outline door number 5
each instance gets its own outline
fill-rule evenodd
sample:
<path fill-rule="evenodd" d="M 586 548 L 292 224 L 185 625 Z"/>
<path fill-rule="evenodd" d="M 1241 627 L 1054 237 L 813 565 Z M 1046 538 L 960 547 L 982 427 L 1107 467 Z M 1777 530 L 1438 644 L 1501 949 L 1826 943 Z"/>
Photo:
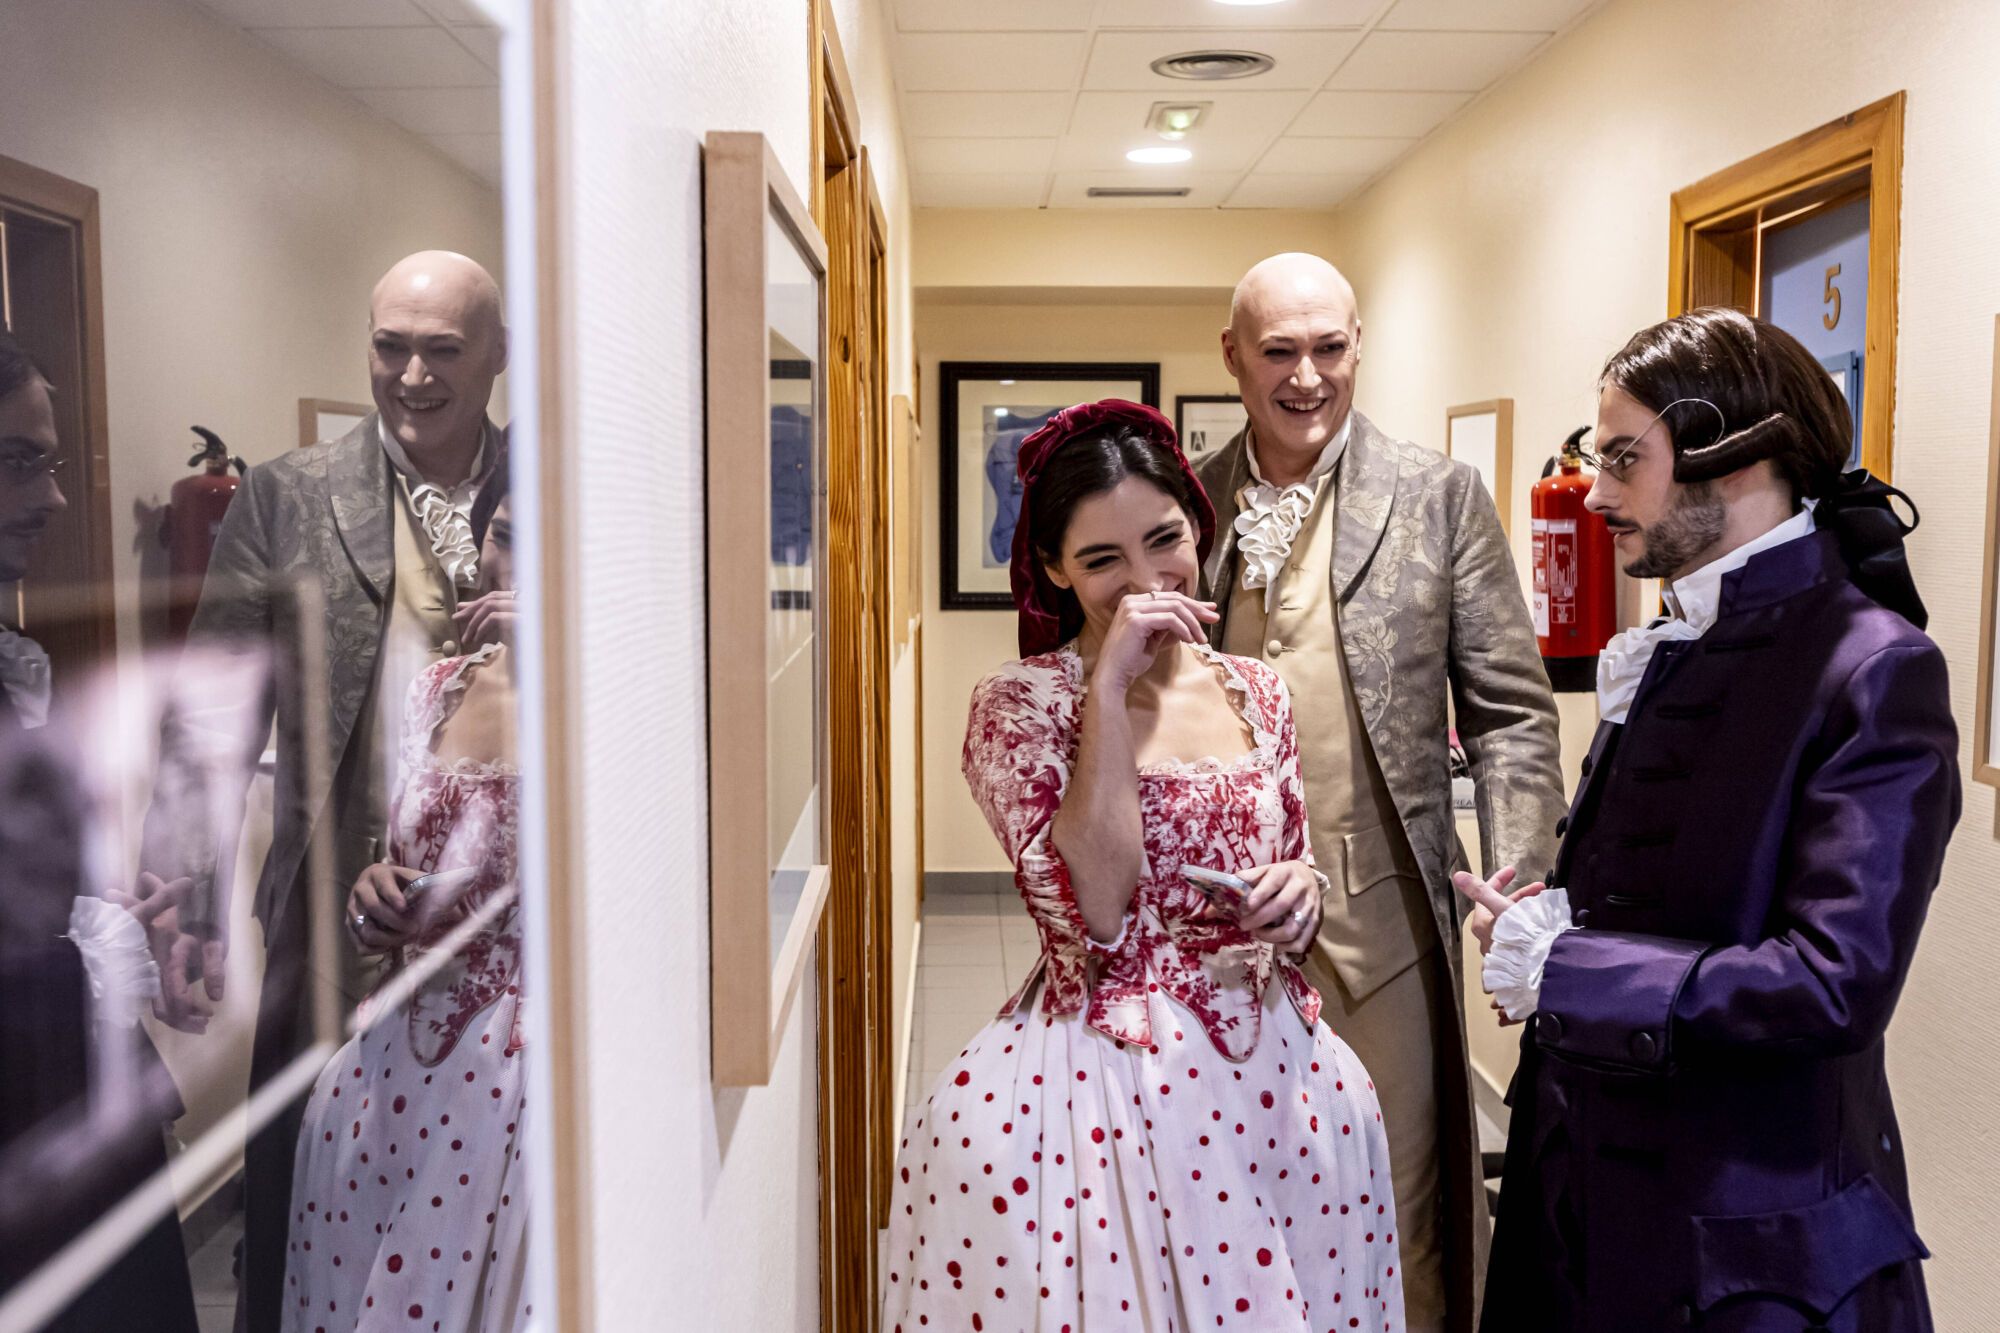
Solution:
<path fill-rule="evenodd" d="M 1841 274 L 1841 264 L 1835 263 L 1825 269 L 1825 280 L 1823 302 L 1831 308 L 1822 316 L 1823 327 L 1828 330 L 1836 329 L 1841 316 L 1842 300 L 1840 291 L 1834 284 L 1834 280 Z"/>

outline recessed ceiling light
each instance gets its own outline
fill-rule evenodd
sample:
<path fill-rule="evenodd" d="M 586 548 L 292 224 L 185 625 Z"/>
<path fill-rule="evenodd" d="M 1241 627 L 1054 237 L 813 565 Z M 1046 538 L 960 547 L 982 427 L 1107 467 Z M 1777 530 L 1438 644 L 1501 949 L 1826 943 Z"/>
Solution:
<path fill-rule="evenodd" d="M 1147 120 L 1147 127 L 1153 130 L 1164 140 L 1181 140 L 1197 127 L 1214 103 L 1208 102 L 1177 104 L 1162 102 L 1153 104 Z"/>
<path fill-rule="evenodd" d="M 1216 0 L 1221 4 L 1234 7 L 1258 7 L 1271 5 L 1284 2 L 1284 0 Z"/>
<path fill-rule="evenodd" d="M 1163 57 L 1152 62 L 1148 68 L 1164 77 L 1202 81 L 1231 80 L 1256 76 L 1274 68 L 1276 61 L 1264 53 L 1236 50 L 1208 50 L 1181 53 Z"/>
<path fill-rule="evenodd" d="M 1192 158 L 1191 150 L 1185 148 L 1168 146 L 1134 148 L 1126 154 L 1127 160 L 1136 164 L 1151 165 L 1161 165 L 1185 162 Z"/>

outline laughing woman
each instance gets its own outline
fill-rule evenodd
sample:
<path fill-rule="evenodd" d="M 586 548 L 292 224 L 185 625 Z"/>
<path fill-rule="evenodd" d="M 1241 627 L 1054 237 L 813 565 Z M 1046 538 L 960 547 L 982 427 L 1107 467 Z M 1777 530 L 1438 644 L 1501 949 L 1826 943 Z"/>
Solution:
<path fill-rule="evenodd" d="M 973 694 L 963 765 L 970 787 L 1007 852 L 1043 951 L 1019 992 L 946 1070 L 901 1151 L 889 1246 L 891 1324 L 902 1333 L 931 1328 L 1100 1333 L 1126 1329 L 1402 1329 L 1391 1179 L 1376 1095 L 1360 1062 L 1318 1019 L 1319 1001 L 1293 961 L 1315 936 L 1324 881 L 1312 866 L 1290 705 L 1281 680 L 1264 665 L 1211 651 L 1204 632 L 1216 612 L 1198 597 L 1199 564 L 1213 536 L 1213 512 L 1176 445 L 1171 425 L 1153 409 L 1112 401 L 1066 409 L 1021 446 L 1023 492 L 1012 574 L 1023 656 L 982 681 Z M 1251 883 L 1247 899 L 1215 908 L 1182 876 L 1184 866 L 1229 872 Z"/>

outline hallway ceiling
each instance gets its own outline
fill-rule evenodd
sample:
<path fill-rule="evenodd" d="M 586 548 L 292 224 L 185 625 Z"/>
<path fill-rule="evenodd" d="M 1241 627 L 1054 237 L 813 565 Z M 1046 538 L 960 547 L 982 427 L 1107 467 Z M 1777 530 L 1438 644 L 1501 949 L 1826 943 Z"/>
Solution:
<path fill-rule="evenodd" d="M 501 153 L 498 78 L 501 35 L 473 0 L 194 0 L 202 8 L 426 141 L 496 189 L 500 182 Z"/>
<path fill-rule="evenodd" d="M 1135 207 L 1331 208 L 1372 181 L 1452 115 L 1522 64 L 1603 0 L 1287 0 L 1255 7 L 1209 0 L 889 0 L 896 20 L 895 67 L 916 205 L 921 208 Z M 1160 76 L 1149 65 L 1161 57 L 1203 49 L 1251 50 L 1274 58 L 1274 68 L 1249 78 L 1205 83 Z M 1138 167 L 1126 161 L 1127 150 L 1167 144 L 1146 123 L 1159 102 L 1213 104 L 1198 127 L 1176 146 L 1191 150 L 1192 160 L 1176 165 Z M 1092 188 L 1187 188 L 1184 199 L 1090 199 Z"/>

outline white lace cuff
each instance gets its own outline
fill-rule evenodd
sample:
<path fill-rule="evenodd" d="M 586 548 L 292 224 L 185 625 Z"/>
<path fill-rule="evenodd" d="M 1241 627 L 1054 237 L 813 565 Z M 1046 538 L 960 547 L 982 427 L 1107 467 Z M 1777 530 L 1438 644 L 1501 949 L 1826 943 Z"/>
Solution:
<path fill-rule="evenodd" d="M 1518 1021 L 1536 1012 L 1546 959 L 1556 938 L 1566 930 L 1574 929 L 1567 890 L 1556 887 L 1520 901 L 1498 916 L 1493 929 L 1492 944 L 1481 971 L 1484 989 L 1493 995 L 1509 1018 Z"/>
<path fill-rule="evenodd" d="M 99 1022 L 119 1029 L 133 1027 L 160 992 L 160 971 L 149 947 L 145 929 L 128 911 L 102 899 L 80 895 L 73 903 L 68 936 L 81 953 L 90 987 L 94 1012 Z"/>

